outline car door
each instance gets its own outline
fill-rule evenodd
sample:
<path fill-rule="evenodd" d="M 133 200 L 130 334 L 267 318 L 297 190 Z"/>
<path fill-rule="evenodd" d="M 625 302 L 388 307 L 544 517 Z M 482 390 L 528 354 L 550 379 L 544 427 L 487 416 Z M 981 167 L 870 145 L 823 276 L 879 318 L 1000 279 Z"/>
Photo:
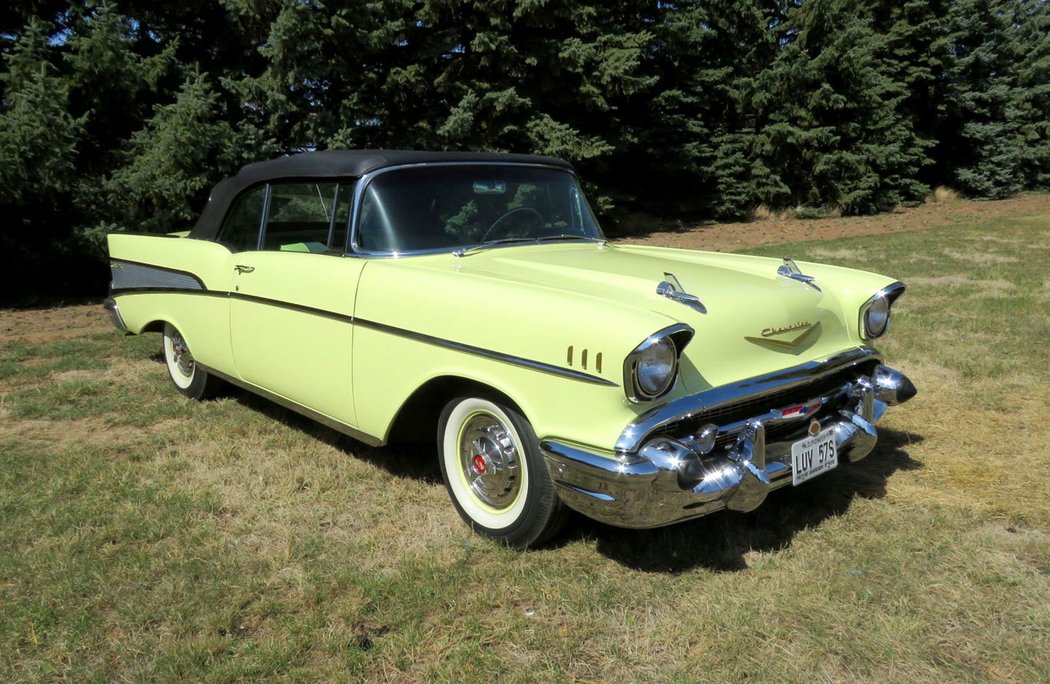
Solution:
<path fill-rule="evenodd" d="M 230 340 L 237 373 L 243 381 L 348 425 L 355 425 L 352 385 L 353 312 L 357 287 L 365 260 L 343 257 L 350 190 L 350 184 L 300 182 L 269 184 L 265 194 L 262 226 L 256 249 L 248 249 L 231 254 Z"/>

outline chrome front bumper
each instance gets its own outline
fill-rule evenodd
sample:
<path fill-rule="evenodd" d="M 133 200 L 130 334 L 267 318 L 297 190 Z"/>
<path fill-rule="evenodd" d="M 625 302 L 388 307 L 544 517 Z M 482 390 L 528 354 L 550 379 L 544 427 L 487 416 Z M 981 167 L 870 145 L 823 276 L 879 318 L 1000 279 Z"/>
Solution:
<path fill-rule="evenodd" d="M 691 408 L 672 417 L 661 411 L 641 418 L 626 429 L 617 447 L 633 443 L 637 448 L 607 453 L 555 439 L 542 440 L 541 447 L 561 499 L 572 508 L 592 518 L 613 525 L 632 528 L 658 527 L 722 510 L 749 511 L 761 505 L 770 491 L 792 483 L 791 444 L 819 431 L 832 430 L 840 463 L 859 461 L 871 452 L 878 437 L 874 426 L 889 405 L 901 404 L 916 395 L 915 386 L 902 374 L 881 364 L 873 351 L 865 349 L 822 364 L 812 364 L 738 384 L 740 388 L 761 387 L 756 393 L 726 392 L 724 387 L 691 398 Z M 793 398 L 787 405 L 779 403 L 783 397 Z M 725 399 L 720 405 L 711 400 L 716 396 Z"/>

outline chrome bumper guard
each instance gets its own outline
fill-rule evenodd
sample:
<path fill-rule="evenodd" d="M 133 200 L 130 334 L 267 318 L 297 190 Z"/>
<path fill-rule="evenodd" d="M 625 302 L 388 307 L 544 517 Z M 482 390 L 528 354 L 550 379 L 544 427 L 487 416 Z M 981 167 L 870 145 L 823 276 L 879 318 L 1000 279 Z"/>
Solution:
<path fill-rule="evenodd" d="M 836 388 L 798 404 L 723 425 L 705 425 L 703 430 L 681 435 L 664 421 L 659 431 L 641 436 L 636 452 L 600 453 L 595 449 L 551 439 L 540 442 L 552 478 L 563 501 L 572 508 L 605 523 L 627 528 L 653 528 L 723 510 L 749 511 L 759 507 L 770 491 L 792 483 L 791 447 L 794 442 L 827 429 L 832 429 L 840 461 L 858 462 L 872 451 L 878 436 L 874 426 L 888 406 L 906 402 L 916 394 L 915 386 L 900 372 L 877 363 L 875 354 L 866 349 L 868 365 Z M 738 396 L 739 403 L 755 402 L 755 395 Z M 767 442 L 767 433 L 775 427 L 778 441 Z M 718 436 L 713 440 L 707 437 L 715 428 Z M 696 414 L 682 415 L 683 420 L 696 418 Z M 797 371 L 783 376 L 797 378 Z M 859 364 L 854 360 L 845 368 Z"/>
<path fill-rule="evenodd" d="M 124 322 L 122 318 L 115 300 L 112 298 L 108 298 L 103 302 L 103 307 L 112 324 L 120 331 L 126 334 L 130 334 L 130 331 Z"/>

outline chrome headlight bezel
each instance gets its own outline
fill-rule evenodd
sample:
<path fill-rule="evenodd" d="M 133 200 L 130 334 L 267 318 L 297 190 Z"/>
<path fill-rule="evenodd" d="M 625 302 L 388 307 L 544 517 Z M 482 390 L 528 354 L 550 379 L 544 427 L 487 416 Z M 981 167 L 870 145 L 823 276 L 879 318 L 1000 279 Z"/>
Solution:
<path fill-rule="evenodd" d="M 663 396 L 672 390 L 677 380 L 679 368 L 679 359 L 682 351 L 694 335 L 694 331 L 689 325 L 677 324 L 653 333 L 637 346 L 625 359 L 623 368 L 624 388 L 627 398 L 634 403 L 650 402 Z M 658 354 L 662 352 L 670 355 L 666 360 L 668 370 L 662 380 L 654 384 L 643 381 L 640 376 L 643 361 L 647 355 Z"/>
<path fill-rule="evenodd" d="M 863 304 L 860 310 L 859 326 L 862 339 L 871 340 L 884 336 L 889 329 L 892 312 L 892 305 L 905 291 L 905 285 L 898 281 L 878 291 Z"/>

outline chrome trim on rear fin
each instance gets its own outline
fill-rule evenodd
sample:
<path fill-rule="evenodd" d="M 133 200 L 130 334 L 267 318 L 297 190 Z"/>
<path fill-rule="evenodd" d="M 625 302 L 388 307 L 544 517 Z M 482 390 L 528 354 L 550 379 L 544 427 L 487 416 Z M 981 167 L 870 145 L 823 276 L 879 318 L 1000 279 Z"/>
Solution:
<path fill-rule="evenodd" d="M 110 264 L 112 276 L 111 291 L 155 289 L 201 291 L 206 289 L 202 281 L 196 276 L 188 272 L 147 264 L 116 259 L 112 259 Z"/>

